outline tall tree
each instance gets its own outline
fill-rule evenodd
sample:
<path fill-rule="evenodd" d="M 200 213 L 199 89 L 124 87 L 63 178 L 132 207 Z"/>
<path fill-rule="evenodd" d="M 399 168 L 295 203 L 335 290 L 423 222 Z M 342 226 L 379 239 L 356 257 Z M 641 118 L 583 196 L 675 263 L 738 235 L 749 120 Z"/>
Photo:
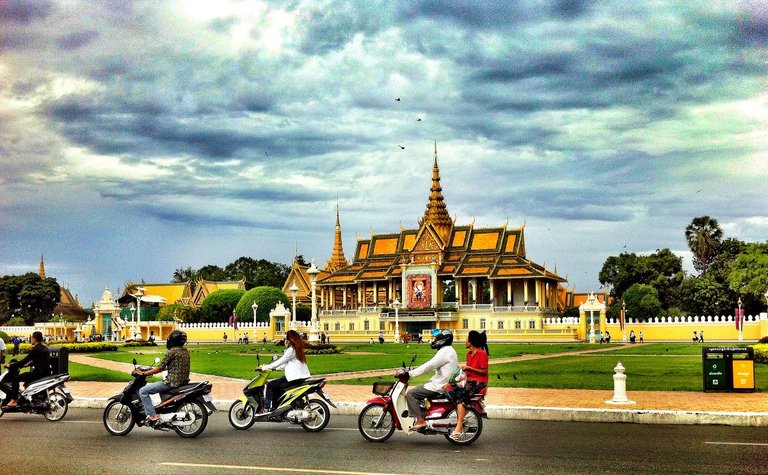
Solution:
<path fill-rule="evenodd" d="M 744 251 L 737 256 L 732 265 L 728 280 L 730 288 L 744 299 L 745 311 L 754 314 L 764 309 L 766 304 L 765 295 L 768 290 L 768 242 L 760 244 L 749 244 Z"/>
<path fill-rule="evenodd" d="M 701 216 L 693 219 L 691 223 L 685 228 L 685 237 L 689 248 L 693 254 L 693 262 L 694 268 L 702 274 L 706 272 L 716 254 L 723 236 L 723 232 L 717 220 L 708 216 Z"/>
<path fill-rule="evenodd" d="M 275 263 L 262 259 L 256 260 L 249 257 L 241 257 L 226 266 L 225 271 L 229 279 L 236 280 L 245 278 L 246 282 L 246 289 L 262 286 L 268 286 L 281 288 L 287 277 L 291 267 L 284 264 Z"/>
<path fill-rule="evenodd" d="M 60 301 L 60 286 L 54 278 L 42 278 L 36 273 L 27 273 L 19 276 L 6 276 L 0 277 L 0 321 L 6 321 L 14 317 L 21 317 L 28 326 L 36 322 L 49 321 L 53 311 Z"/>

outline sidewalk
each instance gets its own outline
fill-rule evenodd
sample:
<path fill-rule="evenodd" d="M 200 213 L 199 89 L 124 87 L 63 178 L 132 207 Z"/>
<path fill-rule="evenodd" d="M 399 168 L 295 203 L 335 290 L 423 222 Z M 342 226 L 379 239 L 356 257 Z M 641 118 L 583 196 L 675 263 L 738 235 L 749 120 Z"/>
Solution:
<path fill-rule="evenodd" d="M 768 396 L 761 393 L 722 393 L 651 391 L 633 391 L 630 384 L 626 396 L 636 404 L 626 405 L 607 404 L 613 397 L 613 391 L 587 390 L 515 388 L 490 388 L 486 400 L 489 418 L 598 422 L 620 422 L 666 424 L 716 424 L 742 426 L 768 426 Z M 106 399 L 121 392 L 126 383 L 113 383 L 72 381 L 67 384 L 76 400 L 72 406 L 87 407 L 104 407 Z M 372 395 L 370 386 L 334 384 L 329 378 L 325 391 L 339 407 L 336 413 L 356 415 Z M 218 409 L 226 411 L 233 400 L 240 397 L 247 381 L 192 373 L 191 380 L 207 380 L 213 383 L 212 395 Z M 121 371 L 129 372 L 133 365 L 92 358 L 82 355 L 70 355 L 71 361 Z M 367 372 L 366 376 L 378 373 L 391 377 L 392 370 L 380 372 Z"/>

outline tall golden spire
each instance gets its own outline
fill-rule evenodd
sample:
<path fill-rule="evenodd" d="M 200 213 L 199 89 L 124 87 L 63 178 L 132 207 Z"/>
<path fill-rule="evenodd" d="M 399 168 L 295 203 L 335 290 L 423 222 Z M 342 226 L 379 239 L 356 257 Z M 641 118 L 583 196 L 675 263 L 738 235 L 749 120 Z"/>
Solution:
<path fill-rule="evenodd" d="M 45 271 L 45 266 L 43 256 L 41 253 L 41 258 L 39 266 L 39 275 L 41 279 L 45 279 L 46 278 Z"/>
<path fill-rule="evenodd" d="M 333 253 L 326 266 L 326 270 L 332 273 L 348 266 L 348 262 L 344 256 L 339 215 L 339 206 L 337 202 L 336 224 Z"/>
<path fill-rule="evenodd" d="M 426 224 L 432 224 L 445 240 L 454 224 L 447 210 L 442 193 L 442 189 L 440 183 L 439 167 L 437 161 L 437 150 L 435 141 L 434 160 L 432 178 L 432 184 L 430 190 L 430 194 L 425 213 L 423 218 L 419 221 L 419 225 Z"/>

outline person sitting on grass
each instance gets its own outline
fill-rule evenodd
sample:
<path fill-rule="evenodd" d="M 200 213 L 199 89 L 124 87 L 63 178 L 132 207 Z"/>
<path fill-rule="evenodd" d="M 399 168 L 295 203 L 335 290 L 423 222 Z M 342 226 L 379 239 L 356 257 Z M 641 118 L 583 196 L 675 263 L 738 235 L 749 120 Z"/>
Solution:
<path fill-rule="evenodd" d="M 465 373 L 467 378 L 468 395 L 474 394 L 481 383 L 487 385 L 489 380 L 488 375 L 489 360 L 486 334 L 473 330 L 469 332 L 465 345 L 468 350 L 465 364 L 461 367 Z M 457 423 L 456 427 L 450 436 L 452 439 L 457 440 L 461 438 L 463 431 L 463 424 L 467 409 L 466 405 L 468 401 L 457 402 Z"/>

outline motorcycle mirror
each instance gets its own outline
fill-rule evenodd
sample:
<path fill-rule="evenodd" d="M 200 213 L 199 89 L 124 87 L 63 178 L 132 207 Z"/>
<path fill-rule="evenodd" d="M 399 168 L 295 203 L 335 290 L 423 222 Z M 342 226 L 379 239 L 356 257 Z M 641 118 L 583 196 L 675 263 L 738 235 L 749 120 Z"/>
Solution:
<path fill-rule="evenodd" d="M 159 357 L 157 357 L 154 359 L 154 363 L 157 364 L 161 361 Z"/>
<path fill-rule="evenodd" d="M 280 358 L 276 355 L 272 355 L 272 361 L 275 361 L 279 359 Z"/>
<path fill-rule="evenodd" d="M 137 364 L 137 362 L 136 358 L 133 358 L 133 362 L 132 360 L 134 366 L 138 365 Z"/>
<path fill-rule="evenodd" d="M 257 354 L 256 356 L 257 360 L 257 366 L 260 366 L 260 357 L 258 353 Z"/>

